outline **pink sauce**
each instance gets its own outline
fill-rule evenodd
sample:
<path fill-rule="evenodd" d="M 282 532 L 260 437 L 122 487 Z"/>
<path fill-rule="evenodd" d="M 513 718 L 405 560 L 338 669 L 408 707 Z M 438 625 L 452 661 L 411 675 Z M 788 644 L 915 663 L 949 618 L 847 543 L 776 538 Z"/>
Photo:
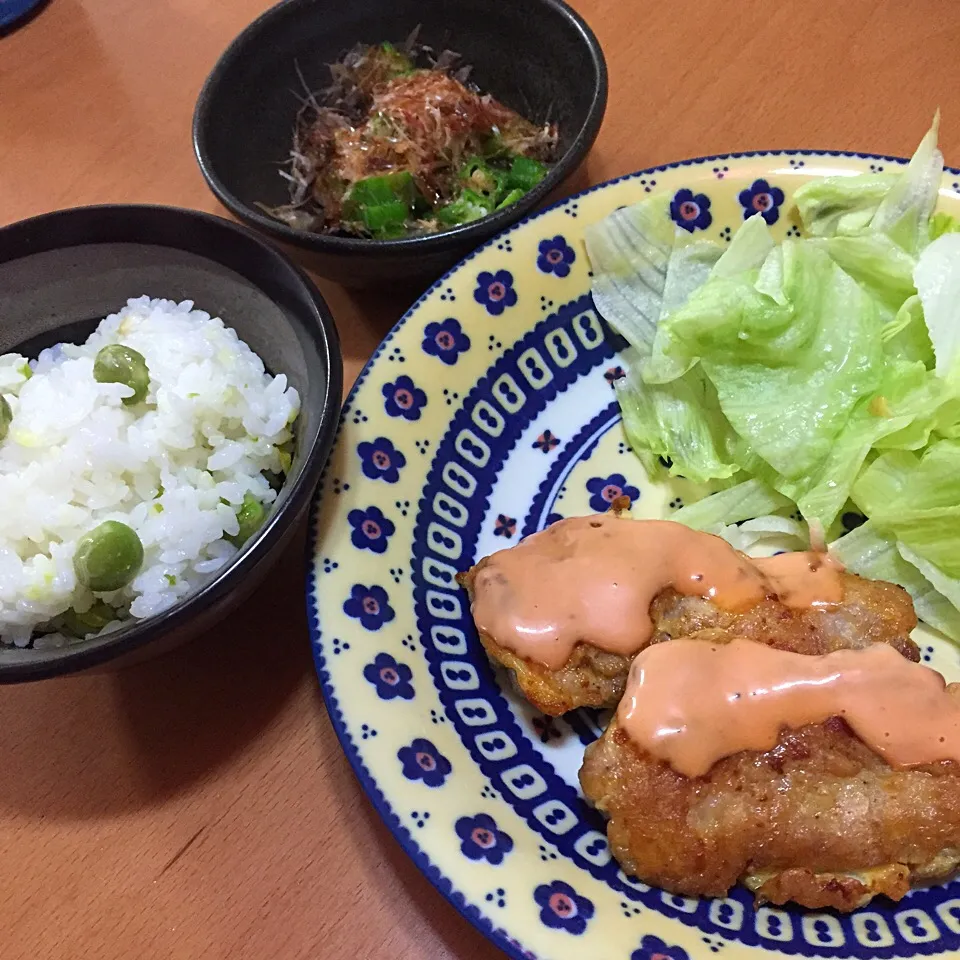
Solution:
<path fill-rule="evenodd" d="M 609 652 L 631 657 L 649 643 L 653 628 L 649 613 L 650 603 L 662 590 L 671 587 L 683 595 L 705 597 L 724 610 L 735 612 L 747 610 L 768 596 L 783 594 L 783 602 L 792 607 L 839 603 L 842 598 L 841 565 L 820 554 L 786 554 L 757 563 L 742 556 L 723 540 L 670 521 L 634 520 L 605 514 L 561 520 L 509 549 L 493 554 L 474 580 L 473 616 L 479 629 L 520 656 L 556 670 L 565 664 L 579 641 Z"/>
<path fill-rule="evenodd" d="M 960 762 L 960 701 L 950 694 L 940 673 L 905 659 L 891 647 L 881 642 L 862 649 L 839 650 L 822 656 L 808 656 L 741 639 L 721 644 L 682 638 L 649 647 L 636 657 L 617 715 L 618 723 L 639 747 L 689 777 L 702 776 L 720 759 L 744 750 L 766 751 L 774 747 L 783 728 L 795 728 L 841 716 L 861 740 L 893 767 L 906 768 L 949 759 Z"/>
<path fill-rule="evenodd" d="M 789 607 L 799 609 L 815 606 L 832 606 L 840 603 L 843 598 L 843 584 L 838 574 L 845 568 L 838 561 L 826 554 L 813 552 L 793 552 L 766 558 L 751 558 L 751 562 L 770 582 L 780 602 Z"/>

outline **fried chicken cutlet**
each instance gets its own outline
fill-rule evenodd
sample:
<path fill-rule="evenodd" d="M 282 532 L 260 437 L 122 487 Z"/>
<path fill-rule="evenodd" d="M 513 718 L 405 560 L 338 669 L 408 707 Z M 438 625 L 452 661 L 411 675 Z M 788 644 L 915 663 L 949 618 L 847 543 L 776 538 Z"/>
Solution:
<path fill-rule="evenodd" d="M 588 747 L 579 777 L 585 796 L 609 818 L 608 837 L 612 853 L 628 873 L 667 890 L 686 895 L 722 896 L 739 880 L 755 893 L 757 900 L 851 911 L 881 894 L 900 900 L 913 885 L 945 879 L 960 867 L 960 764 L 952 758 L 905 769 L 895 768 L 859 737 L 839 715 L 791 729 L 784 727 L 771 750 L 742 750 L 718 760 L 701 776 L 687 776 L 643 749 L 623 726 L 623 704 L 600 740 Z M 678 642 L 724 643 L 734 634 L 713 630 Z M 812 632 L 809 644 L 788 647 L 798 653 L 818 653 L 820 646 Z M 960 704 L 960 684 L 946 688 L 953 701 Z"/>
<path fill-rule="evenodd" d="M 490 659 L 511 671 L 522 694 L 541 712 L 555 717 L 579 707 L 612 708 L 621 700 L 633 656 L 646 645 L 710 628 L 734 632 L 739 636 L 780 647 L 821 653 L 878 642 L 889 643 L 911 660 L 919 660 L 919 651 L 909 636 L 917 622 L 909 595 L 897 585 L 879 581 L 869 581 L 839 570 L 834 574 L 840 586 L 839 602 L 796 606 L 787 605 L 763 576 L 756 577 L 759 587 L 745 608 L 726 609 L 710 598 L 667 586 L 657 592 L 645 611 L 635 611 L 636 616 L 649 615 L 650 629 L 628 653 L 604 649 L 604 637 L 585 632 L 577 637 L 565 662 L 550 665 L 524 655 L 502 635 L 478 621 L 479 638 Z M 486 576 L 503 577 L 498 567 L 505 551 L 483 559 L 459 578 L 474 604 Z M 534 537 L 554 537 L 561 527 L 580 521 L 591 523 L 572 531 L 577 537 L 594 531 L 594 523 L 681 525 L 658 521 L 634 521 L 615 512 L 593 517 L 560 521 Z M 749 567 L 751 561 L 718 538 L 687 530 L 698 549 L 711 548 L 720 560 Z M 541 552 L 532 552 L 527 563 L 549 565 L 557 556 Z M 645 560 L 652 569 L 664 563 L 654 549 Z M 509 584 L 499 584 L 501 598 L 511 599 Z M 614 554 L 606 559 L 615 576 L 619 562 Z M 626 580 L 630 575 L 625 561 L 620 570 Z M 558 607 L 567 599 L 558 595 L 553 602 Z M 511 551 L 517 551 L 534 538 L 528 538 Z"/>

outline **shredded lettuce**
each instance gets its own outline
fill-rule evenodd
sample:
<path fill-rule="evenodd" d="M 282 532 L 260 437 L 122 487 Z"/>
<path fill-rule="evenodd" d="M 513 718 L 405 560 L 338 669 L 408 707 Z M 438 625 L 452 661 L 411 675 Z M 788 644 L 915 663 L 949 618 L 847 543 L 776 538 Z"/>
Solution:
<path fill-rule="evenodd" d="M 636 354 L 628 351 L 625 359 L 628 366 L 627 376 L 616 383 L 625 429 L 632 445 L 651 475 L 657 472 L 660 458 L 669 463 L 669 473 L 700 483 L 731 478 L 738 469 L 728 451 L 733 439 L 729 426 L 718 409 L 715 390 L 699 370 L 694 370 L 666 384 L 645 384 L 639 372 L 640 362 Z"/>
<path fill-rule="evenodd" d="M 597 310 L 629 341 L 631 348 L 624 357 L 628 375 L 616 384 L 628 437 L 649 472 L 657 471 L 659 456 L 670 462 L 670 472 L 700 482 L 730 478 L 739 469 L 726 450 L 733 441 L 732 430 L 716 408 L 715 389 L 691 362 L 674 363 L 661 356 L 655 341 L 657 328 L 666 310 L 683 302 L 693 289 L 705 282 L 724 251 L 716 244 L 687 244 L 670 219 L 666 204 L 656 198 L 618 211 L 587 231 L 585 240 L 596 278 L 592 293 Z M 653 361 L 669 369 L 668 383 L 647 384 L 641 375 L 645 365 Z"/>
<path fill-rule="evenodd" d="M 828 177 L 805 184 L 796 191 L 794 200 L 807 233 L 814 237 L 838 237 L 870 235 L 884 235 L 909 253 L 918 254 L 931 238 L 931 219 L 936 204 L 944 162 L 937 145 L 939 112 L 906 169 L 901 174 L 877 174 Z"/>
<path fill-rule="evenodd" d="M 960 641 L 960 609 L 949 599 L 906 558 L 911 555 L 908 549 L 902 552 L 897 541 L 882 533 L 869 521 L 830 545 L 830 553 L 851 571 L 869 579 L 885 580 L 899 584 L 910 593 L 918 617 L 952 640 Z"/>
<path fill-rule="evenodd" d="M 882 355 L 876 306 L 859 285 L 809 241 L 789 241 L 768 256 L 783 260 L 778 289 L 771 294 L 759 289 L 753 270 L 733 278 L 715 277 L 696 290 L 685 305 L 665 319 L 661 327 L 670 342 L 663 352 L 676 357 L 695 357 L 714 386 L 724 415 L 753 452 L 786 479 L 805 476 L 825 459 L 859 399 L 874 392 L 882 377 Z"/>
<path fill-rule="evenodd" d="M 775 515 L 770 515 L 731 525 L 717 525 L 705 530 L 724 539 L 736 549 L 744 553 L 753 554 L 786 549 L 801 550 L 806 549 L 809 539 L 809 533 L 805 524 L 792 518 Z"/>
<path fill-rule="evenodd" d="M 891 451 L 879 457 L 867 467 L 854 485 L 853 494 L 855 502 L 873 521 L 876 527 L 887 532 L 928 561 L 936 565 L 949 577 L 960 577 L 960 440 L 941 440 L 929 446 L 921 455 L 908 451 Z"/>
<path fill-rule="evenodd" d="M 938 110 L 931 126 L 911 159 L 905 172 L 897 177 L 889 192 L 884 196 L 870 224 L 871 230 L 888 236 L 907 251 L 918 252 L 929 242 L 929 226 L 937 201 L 944 165 L 943 157 L 937 145 L 940 118 Z"/>
<path fill-rule="evenodd" d="M 935 359 L 935 369 L 938 376 L 947 377 L 957 368 L 960 354 L 960 233 L 944 233 L 921 253 L 914 271 L 914 277 Z"/>
<path fill-rule="evenodd" d="M 869 175 L 835 176 L 818 179 L 801 186 L 794 194 L 794 201 L 807 234 L 813 237 L 853 236 L 860 233 L 870 225 L 883 199 L 896 181 L 896 174 L 873 174 Z"/>
<path fill-rule="evenodd" d="M 626 377 L 616 383 L 627 437 L 650 473 L 667 468 L 716 492 L 674 514 L 677 521 L 723 536 L 740 549 L 767 545 L 778 536 L 803 545 L 812 531 L 838 530 L 840 515 L 851 502 L 871 520 L 833 545 L 841 559 L 857 572 L 898 582 L 912 593 L 920 617 L 960 642 L 960 220 L 936 208 L 944 161 L 937 146 L 938 116 L 908 165 L 898 172 L 821 178 L 803 185 L 793 196 L 804 234 L 776 244 L 761 216 L 746 219 L 727 246 L 696 240 L 671 222 L 666 198 L 656 197 L 617 212 L 587 231 L 587 249 L 594 272 L 593 294 L 597 309 L 629 342 Z"/>
<path fill-rule="evenodd" d="M 682 507 L 671 518 L 695 529 L 706 529 L 713 526 L 734 524 L 792 506 L 791 501 L 756 479 L 750 479 L 724 490 L 719 491 L 696 502 Z"/>

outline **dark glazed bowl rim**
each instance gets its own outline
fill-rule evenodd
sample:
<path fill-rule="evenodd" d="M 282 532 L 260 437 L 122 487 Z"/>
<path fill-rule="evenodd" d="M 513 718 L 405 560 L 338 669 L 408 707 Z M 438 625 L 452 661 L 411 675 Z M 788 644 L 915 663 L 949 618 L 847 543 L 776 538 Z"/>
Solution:
<path fill-rule="evenodd" d="M 294 229 L 244 203 L 231 192 L 217 174 L 210 156 L 207 130 L 211 102 L 229 69 L 242 58 L 251 44 L 262 42 L 261 35 L 274 21 L 291 14 L 295 8 L 312 5 L 317 0 L 283 0 L 262 14 L 237 35 L 220 57 L 204 83 L 195 106 L 192 130 L 194 152 L 204 178 L 219 201 L 238 219 L 283 241 L 302 248 L 333 254 L 355 254 L 384 260 L 403 254 L 414 255 L 464 248 L 500 231 L 525 216 L 580 165 L 596 139 L 606 110 L 608 91 L 608 75 L 605 59 L 599 41 L 585 20 L 562 0 L 523 0 L 528 6 L 564 20 L 576 30 L 589 57 L 593 86 L 589 109 L 580 129 L 569 147 L 540 183 L 515 203 L 472 223 L 433 234 L 384 240 L 335 236 Z M 535 22 L 537 11 L 531 9 L 531 19 Z"/>
<path fill-rule="evenodd" d="M 275 548 L 311 500 L 332 446 L 339 419 L 343 372 L 338 333 L 330 310 L 309 277 L 271 244 L 244 227 L 209 213 L 162 205 L 110 204 L 75 207 L 39 215 L 0 228 L 0 263 L 48 251 L 99 243 L 153 244 L 181 250 L 211 260 L 243 276 L 215 250 L 201 249 L 188 227 L 202 225 L 206 230 L 220 231 L 226 241 L 243 244 L 272 273 L 285 274 L 301 306 L 309 309 L 309 319 L 296 322 L 314 343 L 326 380 L 316 439 L 304 454 L 289 486 L 286 499 L 251 540 L 223 569 L 196 591 L 167 610 L 118 630 L 94 646 L 58 647 L 35 661 L 0 663 L 0 683 L 35 681 L 85 670 L 144 647 L 168 633 L 185 627 L 207 608 L 223 601 Z M 176 243 L 150 236 L 177 227 L 180 238 Z"/>

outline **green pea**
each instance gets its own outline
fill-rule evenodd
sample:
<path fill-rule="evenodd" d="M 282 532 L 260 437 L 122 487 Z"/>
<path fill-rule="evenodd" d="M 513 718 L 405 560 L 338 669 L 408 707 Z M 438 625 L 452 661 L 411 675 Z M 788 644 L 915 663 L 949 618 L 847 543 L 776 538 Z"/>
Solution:
<path fill-rule="evenodd" d="M 247 492 L 237 513 L 239 528 L 237 535 L 229 535 L 225 538 L 238 547 L 242 546 L 256 531 L 261 525 L 265 517 L 265 511 L 262 505 L 251 493 Z"/>
<path fill-rule="evenodd" d="M 143 401 L 146 397 L 149 386 L 149 371 L 144 357 L 139 352 L 121 344 L 111 344 L 101 349 L 96 356 L 94 364 L 94 378 L 99 383 L 120 383 L 131 388 L 134 392 L 132 396 L 123 399 L 124 405 L 132 405 Z"/>
<path fill-rule="evenodd" d="M 98 599 L 86 612 L 80 613 L 72 608 L 66 611 L 60 618 L 62 629 L 76 637 L 81 638 L 99 631 L 116 618 L 116 613 L 110 606 Z"/>
<path fill-rule="evenodd" d="M 96 592 L 106 592 L 120 589 L 129 584 L 139 572 L 144 556 L 143 546 L 136 532 L 127 525 L 117 521 L 105 521 L 82 537 L 79 542 L 74 557 L 74 569 L 81 584 Z"/>
<path fill-rule="evenodd" d="M 0 397 L 0 443 L 6 438 L 12 418 L 12 412 L 8 402 L 1 394 Z"/>

